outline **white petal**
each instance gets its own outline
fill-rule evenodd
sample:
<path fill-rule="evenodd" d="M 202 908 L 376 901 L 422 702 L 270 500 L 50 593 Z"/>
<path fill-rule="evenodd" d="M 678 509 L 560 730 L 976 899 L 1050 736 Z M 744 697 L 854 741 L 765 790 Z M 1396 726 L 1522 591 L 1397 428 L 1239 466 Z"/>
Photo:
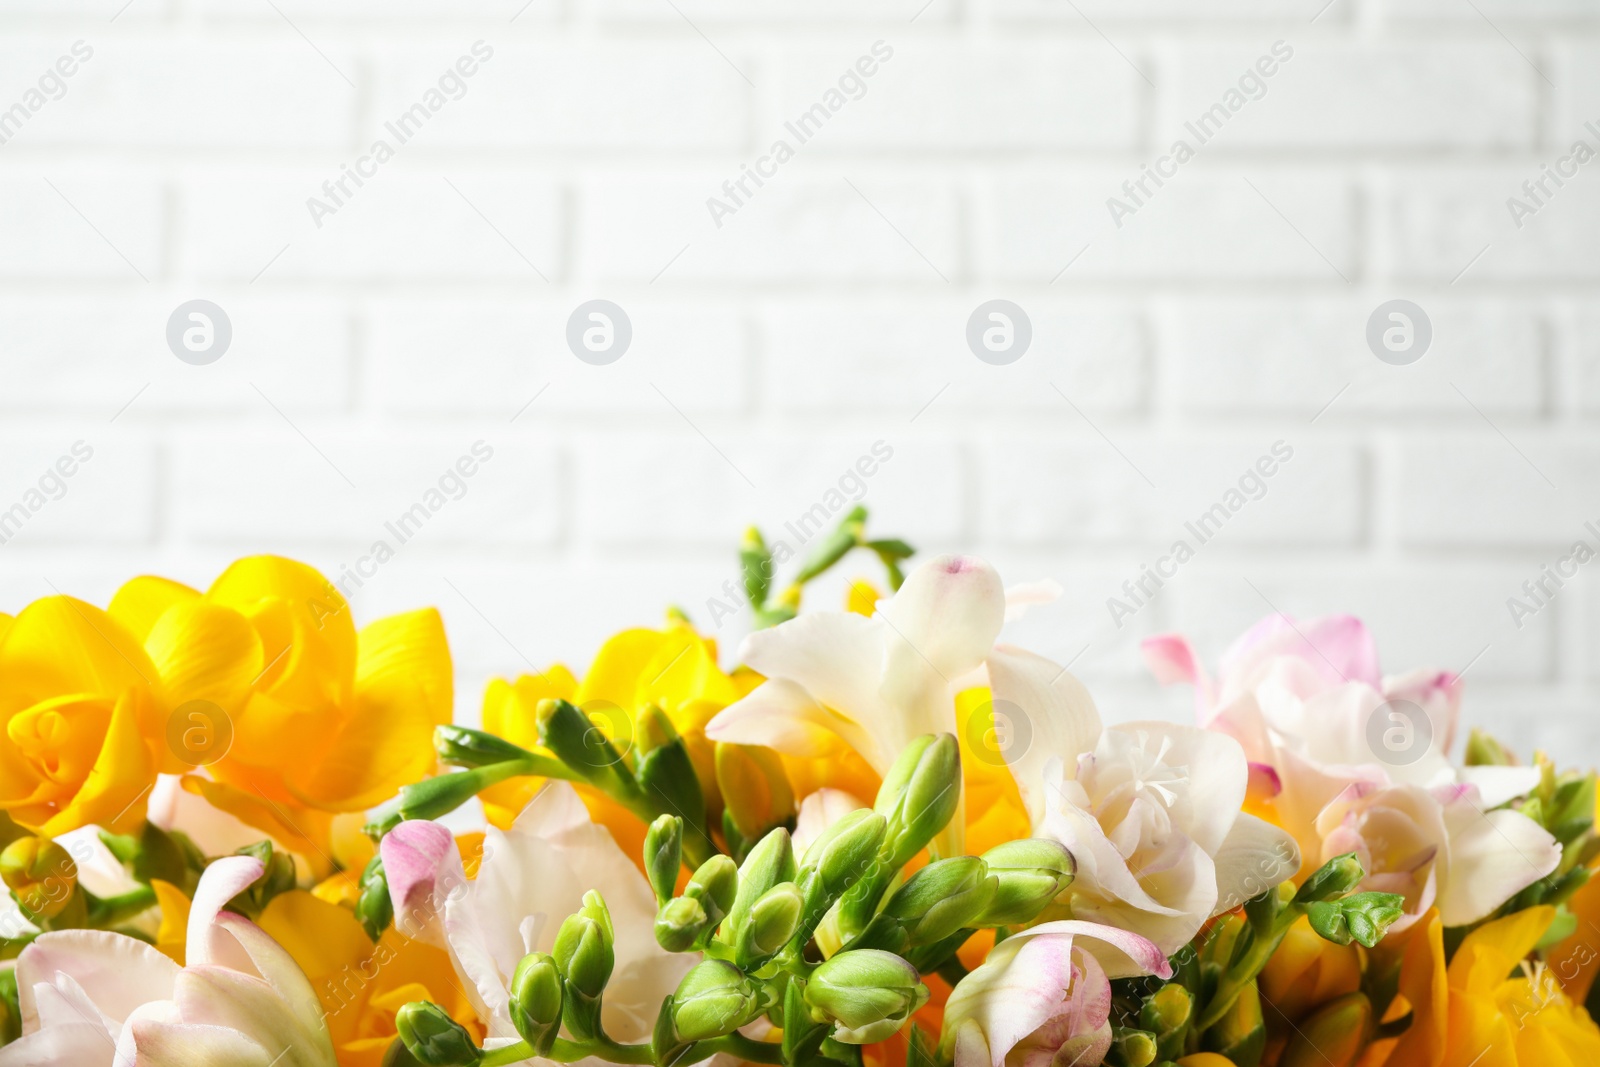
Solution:
<path fill-rule="evenodd" d="M 1160 760 L 1169 767 L 1184 770 L 1187 780 L 1169 809 L 1174 825 L 1209 855 L 1217 852 L 1243 803 L 1248 786 L 1249 770 L 1243 749 L 1233 737 L 1213 731 L 1159 721 L 1120 723 L 1106 731 L 1145 737 L 1144 748 L 1153 753 L 1164 753 Z"/>
<path fill-rule="evenodd" d="M 1561 859 L 1561 847 L 1549 833 L 1521 813 L 1508 810 L 1479 812 L 1469 796 L 1464 795 L 1445 805 L 1445 821 L 1450 837 L 1448 872 L 1438 898 L 1441 919 L 1446 926 L 1466 925 L 1483 918 L 1519 891 L 1553 871 Z"/>
<path fill-rule="evenodd" d="M 1004 622 L 1005 598 L 999 576 L 987 563 L 971 557 L 941 556 L 916 568 L 889 603 L 880 607 L 880 618 L 887 626 L 880 694 L 890 713 L 882 722 L 869 720 L 863 724 L 877 733 L 880 743 L 893 753 L 918 735 L 956 731 L 952 681 L 974 670 L 988 656 Z"/>
<path fill-rule="evenodd" d="M 715 741 L 765 746 L 790 755 L 805 758 L 818 758 L 832 755 L 837 740 L 841 739 L 881 771 L 889 765 L 872 734 L 857 723 L 819 704 L 800 684 L 784 678 L 772 678 L 716 715 L 706 727 L 706 736 Z"/>
<path fill-rule="evenodd" d="M 1301 855 L 1293 837 L 1283 829 L 1247 813 L 1240 813 L 1214 858 L 1219 898 L 1213 910 L 1214 915 L 1231 909 L 1294 876 L 1301 866 Z"/>
<path fill-rule="evenodd" d="M 68 930 L 43 934 L 20 954 L 17 965 L 19 1002 L 25 1030 L 31 1031 L 40 1027 L 33 1004 L 33 986 L 52 982 L 58 971 L 71 976 L 104 1015 L 120 1024 L 142 1003 L 170 998 L 179 966 L 151 946 L 132 937 L 106 931 Z"/>
<path fill-rule="evenodd" d="M 186 963 L 191 966 L 216 964 L 250 970 L 248 958 L 240 954 L 236 941 L 214 929 L 215 920 L 226 904 L 262 875 L 265 868 L 261 860 L 246 856 L 229 856 L 214 861 L 208 865 L 202 875 L 193 898 L 187 927 L 186 948 Z"/>
<path fill-rule="evenodd" d="M 743 643 L 740 654 L 745 664 L 768 679 L 784 679 L 798 684 L 818 703 L 862 721 L 879 709 L 878 688 L 883 669 L 884 627 L 883 621 L 845 612 L 818 612 L 805 614 L 777 626 L 750 634 Z"/>
<path fill-rule="evenodd" d="M 1038 581 L 1014 585 L 1005 589 L 1005 621 L 1010 622 L 1022 618 L 1030 607 L 1054 602 L 1061 597 L 1064 591 L 1060 584 L 1049 578 Z"/>
<path fill-rule="evenodd" d="M 1465 766 L 1456 770 L 1458 781 L 1478 787 L 1479 795 L 1479 806 L 1484 809 L 1496 808 L 1517 797 L 1523 796 L 1537 786 L 1540 780 L 1540 770 L 1536 767 L 1502 766 Z"/>
<path fill-rule="evenodd" d="M 1059 757 L 1067 775 L 1074 773 L 1079 755 L 1093 749 L 1101 733 L 1101 720 L 1091 695 L 1077 678 L 1047 658 L 1002 644 L 991 651 L 988 662 L 992 698 L 998 714 L 1021 716 L 1018 722 L 1010 723 L 1010 742 L 1002 750 L 1036 826 L 1046 807 L 1044 768 L 1050 759 Z"/>
<path fill-rule="evenodd" d="M 42 1031 L 31 1032 L 0 1049 L 0 1067 L 115 1067 L 130 1067 L 128 1063 L 115 1064 L 115 1047 L 110 1037 L 101 1029 L 88 1023 L 79 1022 Z"/>
<path fill-rule="evenodd" d="M 272 1067 L 276 1064 L 286 1065 L 293 1061 L 287 1056 L 278 1059 L 258 1042 L 243 1033 L 226 1027 L 180 1023 L 176 1024 L 150 1022 L 138 1024 L 135 1037 L 139 1067 Z"/>

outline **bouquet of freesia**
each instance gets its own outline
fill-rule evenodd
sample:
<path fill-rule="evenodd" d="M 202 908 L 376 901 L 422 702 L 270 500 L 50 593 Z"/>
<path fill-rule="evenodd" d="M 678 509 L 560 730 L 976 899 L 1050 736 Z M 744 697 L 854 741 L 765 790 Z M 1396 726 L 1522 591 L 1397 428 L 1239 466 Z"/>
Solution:
<path fill-rule="evenodd" d="M 903 541 L 869 538 L 857 508 L 778 584 L 785 558 L 752 530 L 739 552 L 755 629 L 731 672 L 684 614 L 610 638 L 581 678 L 560 666 L 487 686 L 479 728 L 453 724 L 452 664 L 439 616 L 427 609 L 356 626 L 342 593 L 308 566 L 272 557 L 240 560 L 202 592 L 160 578 L 134 578 L 103 608 L 57 595 L 0 618 L 0 877 L 0 1065 L 355 1067 L 597 1063 L 685 1066 L 715 1058 L 799 1067 L 943 1067 L 1537 1065 L 1600 1062 L 1600 1035 L 1586 1007 L 1599 958 L 1595 775 L 1560 771 L 1542 754 L 1525 763 L 1477 732 L 1451 762 L 1462 683 L 1446 672 L 1381 675 L 1371 636 L 1354 618 L 1268 618 L 1231 646 L 1214 677 L 1181 637 L 1152 638 L 1142 649 L 1158 680 L 1194 688 L 1197 723 L 1105 722 L 1086 688 L 1061 665 L 997 640 L 1004 621 L 1052 593 L 1039 585 L 1008 590 L 982 560 L 943 556 L 909 569 Z M 844 612 L 801 610 L 806 585 L 860 548 L 879 558 L 892 596 L 856 580 Z"/>

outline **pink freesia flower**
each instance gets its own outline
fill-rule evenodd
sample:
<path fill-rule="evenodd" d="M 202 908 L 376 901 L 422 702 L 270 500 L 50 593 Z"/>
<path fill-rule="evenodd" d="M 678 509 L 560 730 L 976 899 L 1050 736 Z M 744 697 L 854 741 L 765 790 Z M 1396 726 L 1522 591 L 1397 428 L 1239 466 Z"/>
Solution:
<path fill-rule="evenodd" d="M 1170 964 L 1155 944 L 1137 935 L 1095 923 L 1069 920 L 1046 923 L 1010 936 L 991 951 L 985 962 L 958 983 L 946 1004 L 940 1056 L 953 1058 L 956 1067 L 1048 1067 L 1052 1064 L 1098 1064 L 1112 1043 L 1110 978 L 1154 974 L 1164 979 L 1172 976 Z"/>
<path fill-rule="evenodd" d="M 1302 621 L 1277 613 L 1256 624 L 1224 652 L 1216 678 L 1210 678 L 1187 640 L 1177 634 L 1151 637 L 1142 644 L 1146 662 L 1161 683 L 1193 685 L 1199 725 L 1237 739 L 1251 765 L 1251 796 L 1295 837 L 1308 864 L 1357 850 L 1370 872 L 1366 888 L 1392 888 L 1407 895 L 1408 912 L 1418 913 L 1434 902 L 1453 902 L 1447 925 L 1472 912 L 1477 919 L 1552 869 L 1545 864 L 1554 842 L 1540 827 L 1515 811 L 1492 811 L 1536 785 L 1538 769 L 1525 767 L 1456 767 L 1447 756 L 1456 735 L 1462 685 L 1453 673 L 1428 669 L 1387 677 L 1380 671 L 1375 641 L 1359 618 L 1337 615 Z M 1447 821 L 1459 833 L 1473 832 L 1474 844 L 1451 848 Z"/>
<path fill-rule="evenodd" d="M 109 931 L 75 930 L 45 933 L 19 955 L 16 971 L 24 1036 L 0 1050 L 0 1067 L 181 1067 L 211 1063 L 255 1067 L 335 1067 L 335 1056 L 316 992 L 287 952 L 251 921 L 221 908 L 263 874 L 263 863 L 250 857 L 229 857 L 212 862 L 201 878 L 189 916 L 186 966 L 180 967 L 147 943 Z"/>

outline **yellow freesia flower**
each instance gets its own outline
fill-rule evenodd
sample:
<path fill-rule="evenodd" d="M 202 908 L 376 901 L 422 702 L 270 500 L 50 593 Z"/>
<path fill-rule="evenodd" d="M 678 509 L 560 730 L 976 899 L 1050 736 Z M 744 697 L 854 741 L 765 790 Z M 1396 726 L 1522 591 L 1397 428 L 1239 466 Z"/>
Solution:
<path fill-rule="evenodd" d="M 51 837 L 93 823 L 115 832 L 128 832 L 144 819 L 146 799 L 168 756 L 163 739 L 168 705 L 160 674 L 136 638 L 99 608 L 67 596 L 54 596 L 35 601 L 14 618 L 0 615 L 0 723 L 5 733 L 0 749 L 0 809 L 26 828 Z"/>
<path fill-rule="evenodd" d="M 222 712 L 219 734 L 233 733 L 226 750 L 201 752 L 194 762 L 207 764 L 209 777 L 189 776 L 184 785 L 224 810 L 292 846 L 325 850 L 335 813 L 355 813 L 376 805 L 435 770 L 432 729 L 452 719 L 453 674 L 442 622 L 433 608 L 386 617 L 357 632 L 348 604 L 333 585 L 310 566 L 278 557 L 260 556 L 237 560 L 204 593 L 155 576 L 136 578 L 120 589 L 108 610 L 141 642 L 177 708 L 189 701 L 205 700 Z"/>
<path fill-rule="evenodd" d="M 1527 959 L 1555 915 L 1554 907 L 1540 905 L 1485 924 L 1467 936 L 1446 968 L 1437 914 L 1431 911 L 1411 936 L 1402 970 L 1401 990 L 1413 1008 L 1413 1023 L 1386 1060 L 1388 1067 L 1553 1067 L 1595 1063 L 1600 1057 L 1600 1031 L 1584 1009 L 1568 998 L 1548 968 Z"/>

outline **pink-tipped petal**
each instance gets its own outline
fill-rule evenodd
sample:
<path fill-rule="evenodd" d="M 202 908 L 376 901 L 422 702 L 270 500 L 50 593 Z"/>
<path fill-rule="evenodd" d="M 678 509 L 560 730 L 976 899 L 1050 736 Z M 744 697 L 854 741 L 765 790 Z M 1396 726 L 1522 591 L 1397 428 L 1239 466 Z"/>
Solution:
<path fill-rule="evenodd" d="M 186 965 L 208 965 L 239 966 L 246 969 L 251 965 L 237 947 L 237 943 L 214 929 L 215 920 L 226 904 L 263 875 L 265 868 L 262 860 L 246 856 L 230 856 L 213 861 L 202 874 L 192 902 L 187 928 Z"/>
<path fill-rule="evenodd" d="M 1146 638 L 1139 644 L 1143 661 L 1161 685 L 1189 684 L 1198 685 L 1205 676 L 1193 648 L 1185 637 L 1175 634 L 1162 634 Z"/>
<path fill-rule="evenodd" d="M 1275 797 L 1282 791 L 1283 785 L 1281 776 L 1270 764 L 1252 762 L 1248 764 L 1249 772 L 1247 795 L 1251 800 L 1258 801 L 1270 800 Z"/>
<path fill-rule="evenodd" d="M 40 1026 L 34 1002 L 34 985 L 51 983 L 58 973 L 69 975 L 83 990 L 103 1014 L 120 1024 L 144 1001 L 170 997 L 179 967 L 149 944 L 108 931 L 68 930 L 43 934 L 21 953 L 17 965 L 18 995 L 25 1030 L 33 1031 Z"/>

